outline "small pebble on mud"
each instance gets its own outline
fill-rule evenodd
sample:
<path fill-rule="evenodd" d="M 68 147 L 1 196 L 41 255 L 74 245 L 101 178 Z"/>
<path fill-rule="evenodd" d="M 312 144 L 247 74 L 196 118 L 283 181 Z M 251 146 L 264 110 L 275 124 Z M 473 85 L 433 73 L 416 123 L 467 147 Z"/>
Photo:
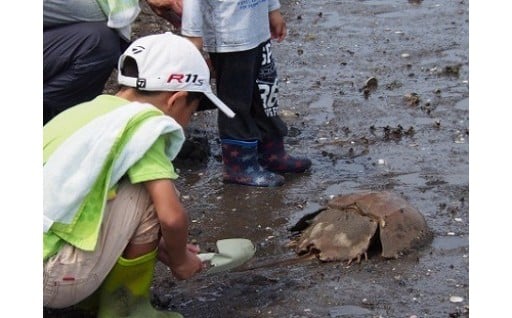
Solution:
<path fill-rule="evenodd" d="M 412 93 L 407 94 L 404 96 L 405 102 L 406 100 L 407 105 L 412 106 L 417 106 L 420 102 L 420 96 L 416 93 L 412 92 Z"/>
<path fill-rule="evenodd" d="M 374 89 L 376 89 L 378 85 L 378 81 L 375 77 L 371 77 L 366 81 L 365 86 L 371 90 Z"/>
<path fill-rule="evenodd" d="M 459 296 L 451 296 L 450 298 L 450 302 L 454 303 L 458 303 L 463 301 L 463 298 Z"/>

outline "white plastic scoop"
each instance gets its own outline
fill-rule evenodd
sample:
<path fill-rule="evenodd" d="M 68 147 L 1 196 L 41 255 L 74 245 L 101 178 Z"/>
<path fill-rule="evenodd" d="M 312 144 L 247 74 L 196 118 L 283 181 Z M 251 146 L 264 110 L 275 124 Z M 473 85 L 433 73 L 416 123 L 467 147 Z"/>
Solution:
<path fill-rule="evenodd" d="M 216 242 L 218 253 L 201 253 L 197 255 L 203 262 L 210 262 L 211 266 L 206 273 L 211 274 L 226 271 L 237 267 L 243 264 L 253 257 L 256 250 L 254 245 L 250 240 L 241 238 L 231 238 L 229 239 L 223 239 Z"/>

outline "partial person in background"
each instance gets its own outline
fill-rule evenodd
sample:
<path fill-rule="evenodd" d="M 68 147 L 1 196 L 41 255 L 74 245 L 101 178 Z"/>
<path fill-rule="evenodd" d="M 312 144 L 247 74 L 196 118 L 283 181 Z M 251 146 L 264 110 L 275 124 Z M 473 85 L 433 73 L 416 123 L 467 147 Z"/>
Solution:
<path fill-rule="evenodd" d="M 280 174 L 289 172 L 298 173 L 303 172 L 311 166 L 311 161 L 306 158 L 296 158 L 289 155 L 284 149 L 284 138 L 287 134 L 287 127 L 278 114 L 278 81 L 275 61 L 271 49 L 271 39 L 275 39 L 279 42 L 285 38 L 287 30 L 284 19 L 280 12 L 280 4 L 279 0 L 256 1 L 186 0 L 183 4 L 181 32 L 200 48 L 208 52 L 215 75 L 217 94 L 237 115 L 234 119 L 218 113 L 218 127 L 222 145 L 223 175 L 224 182 L 256 186 L 281 186 L 284 182 L 284 177 Z"/>
<path fill-rule="evenodd" d="M 43 124 L 68 107 L 90 100 L 103 92 L 104 86 L 115 67 L 119 56 L 129 44 L 131 37 L 131 26 L 141 11 L 139 0 L 43 0 Z M 147 0 L 148 4 L 155 13 L 168 21 L 176 27 L 180 25 L 180 16 L 182 12 L 182 0 Z"/>

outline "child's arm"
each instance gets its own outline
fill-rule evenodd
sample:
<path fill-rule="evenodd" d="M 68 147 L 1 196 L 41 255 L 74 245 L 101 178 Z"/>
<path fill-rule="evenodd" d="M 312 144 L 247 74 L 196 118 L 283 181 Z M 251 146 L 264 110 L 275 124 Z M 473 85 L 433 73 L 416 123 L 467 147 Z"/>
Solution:
<path fill-rule="evenodd" d="M 212 71 L 211 63 L 207 54 L 203 49 L 204 42 L 203 41 L 203 19 L 202 12 L 205 8 L 203 6 L 202 0 L 188 0 L 184 2 L 181 35 L 189 39 L 199 50 L 203 54 L 211 71 Z"/>
<path fill-rule="evenodd" d="M 147 2 L 150 7 L 156 14 L 170 22 L 174 27 L 179 28 L 181 25 L 181 17 L 183 9 L 183 0 L 147 0 Z"/>
<path fill-rule="evenodd" d="M 177 194 L 175 188 L 170 179 L 161 179 L 145 182 L 145 185 L 155 208 L 160 223 L 162 235 L 162 240 L 159 247 L 159 260 L 166 264 L 171 270 L 174 276 L 179 279 L 186 279 L 201 271 L 202 267 L 202 262 L 196 255 L 198 252 L 187 245 L 188 233 L 188 215 L 181 203 Z"/>
<path fill-rule="evenodd" d="M 186 0 L 183 4 L 182 25 L 181 34 L 186 37 L 190 39 L 196 46 L 201 52 L 203 48 L 203 38 L 202 40 L 203 32 L 202 28 L 203 26 L 202 5 L 201 0 Z"/>
<path fill-rule="evenodd" d="M 269 20 L 271 35 L 271 39 L 275 39 L 279 42 L 281 42 L 286 36 L 287 32 L 285 20 L 281 14 L 279 9 L 275 9 L 277 10 L 270 11 L 269 14 Z"/>
<path fill-rule="evenodd" d="M 204 55 L 203 50 L 203 39 L 202 37 L 198 37 L 184 36 L 187 38 L 197 47 L 200 52 Z"/>

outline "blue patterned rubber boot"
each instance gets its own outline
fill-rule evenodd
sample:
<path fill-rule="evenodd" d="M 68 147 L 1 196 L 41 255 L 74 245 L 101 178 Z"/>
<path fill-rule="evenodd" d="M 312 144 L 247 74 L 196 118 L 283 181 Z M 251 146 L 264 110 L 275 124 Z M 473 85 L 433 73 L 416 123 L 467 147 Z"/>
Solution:
<path fill-rule="evenodd" d="M 277 138 L 264 138 L 262 143 L 259 144 L 258 148 L 260 164 L 267 170 L 278 173 L 286 173 L 290 172 L 295 173 L 301 173 L 311 167 L 312 161 L 306 158 L 299 158 L 293 157 L 286 153 L 282 136 Z"/>
<path fill-rule="evenodd" d="M 257 141 L 246 141 L 227 139 L 221 139 L 222 147 L 223 171 L 223 181 L 227 183 L 233 183 L 252 186 L 265 187 L 272 187 L 284 185 L 284 177 L 278 174 L 265 170 L 258 162 Z"/>

